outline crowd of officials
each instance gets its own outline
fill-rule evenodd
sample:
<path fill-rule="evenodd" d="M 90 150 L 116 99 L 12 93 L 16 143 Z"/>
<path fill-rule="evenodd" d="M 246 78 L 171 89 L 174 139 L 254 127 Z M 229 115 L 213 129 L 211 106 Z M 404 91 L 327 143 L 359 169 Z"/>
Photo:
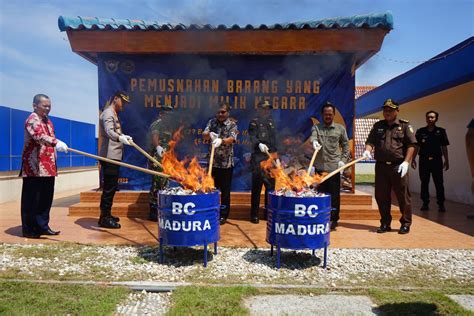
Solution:
<path fill-rule="evenodd" d="M 399 104 L 388 98 L 382 106 L 384 119 L 374 124 L 367 139 L 363 157 L 375 160 L 375 197 L 381 217 L 378 233 L 391 232 L 391 191 L 395 193 L 401 212 L 399 234 L 409 234 L 412 221 L 412 208 L 408 172 L 409 167 L 418 168 L 421 184 L 422 212 L 430 209 L 429 181 L 432 175 L 436 189 L 436 198 L 439 212 L 446 212 L 442 170 L 449 170 L 448 149 L 449 141 L 445 130 L 436 125 L 440 114 L 432 110 L 426 113 L 426 126 L 415 131 L 408 121 L 398 118 Z M 38 238 L 42 235 L 56 235 L 61 232 L 50 229 L 49 217 L 54 191 L 54 180 L 57 175 L 56 151 L 68 153 L 68 146 L 55 136 L 54 127 L 48 116 L 51 109 L 50 97 L 39 93 L 33 100 L 33 111 L 25 122 L 21 175 L 23 179 L 21 203 L 22 231 L 24 237 Z M 234 147 L 238 133 L 237 124 L 230 116 L 231 106 L 224 102 L 219 104 L 215 117 L 211 118 L 205 126 L 203 137 L 215 150 L 212 172 L 216 188 L 221 192 L 220 224 L 225 224 L 231 211 L 231 187 L 234 164 Z M 252 178 L 250 221 L 257 224 L 260 218 L 260 191 L 265 187 L 265 211 L 268 192 L 275 188 L 275 181 L 261 167 L 260 163 L 268 158 L 269 154 L 277 152 L 277 138 L 278 129 L 272 117 L 272 105 L 266 100 L 259 103 L 255 117 L 250 121 L 248 129 L 252 153 L 250 159 Z M 351 161 L 347 133 L 343 126 L 334 122 L 336 106 L 327 101 L 321 108 L 322 122 L 312 127 L 310 141 L 316 153 L 315 173 L 331 172 Z M 99 156 L 121 162 L 125 145 L 131 145 L 132 137 L 124 135 L 118 114 L 131 99 L 123 92 L 119 91 L 111 97 L 110 102 L 100 115 L 99 132 Z M 103 181 L 98 226 L 106 228 L 120 228 L 119 218 L 111 213 L 115 193 L 118 188 L 119 166 L 110 162 L 100 161 Z M 160 162 L 167 149 L 174 127 L 173 108 L 165 105 L 149 128 L 150 155 Z M 340 207 L 340 173 L 336 174 L 319 187 L 320 191 L 330 193 L 332 206 L 331 219 L 331 230 L 337 229 Z M 157 192 L 168 185 L 168 179 L 153 175 L 149 196 L 149 220 L 157 221 Z M 161 167 L 150 162 L 149 168 L 161 172 Z"/>

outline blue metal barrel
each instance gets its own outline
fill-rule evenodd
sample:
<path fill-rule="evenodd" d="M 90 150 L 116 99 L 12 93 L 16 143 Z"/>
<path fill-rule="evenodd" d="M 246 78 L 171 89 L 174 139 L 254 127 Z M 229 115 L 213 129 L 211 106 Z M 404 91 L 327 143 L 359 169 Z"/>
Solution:
<path fill-rule="evenodd" d="M 160 244 L 175 246 L 191 246 L 206 245 L 212 243 L 216 243 L 220 238 L 220 228 L 219 221 L 220 211 L 219 190 L 211 193 L 191 195 L 179 195 L 159 194 L 158 199 L 158 225 Z"/>
<path fill-rule="evenodd" d="M 279 248 L 296 249 L 313 249 L 325 248 L 329 245 L 330 229 L 331 199 L 329 195 L 314 197 L 288 197 L 275 195 L 272 191 L 269 195 L 267 228 L 266 241 L 270 244 Z"/>

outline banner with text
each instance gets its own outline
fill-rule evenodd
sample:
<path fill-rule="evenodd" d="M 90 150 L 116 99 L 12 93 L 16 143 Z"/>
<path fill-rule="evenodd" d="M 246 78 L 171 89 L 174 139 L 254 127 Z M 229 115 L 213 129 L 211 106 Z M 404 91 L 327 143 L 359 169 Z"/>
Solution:
<path fill-rule="evenodd" d="M 176 126 L 183 125 L 185 136 L 176 147 L 180 158 L 197 156 L 204 167 L 207 163 L 209 144 L 203 141 L 202 132 L 210 118 L 215 117 L 218 103 L 226 99 L 231 105 L 231 117 L 237 121 L 239 133 L 234 149 L 235 161 L 232 186 L 232 191 L 248 191 L 251 187 L 251 178 L 249 166 L 251 150 L 249 145 L 248 128 L 250 120 L 257 116 L 256 106 L 260 100 L 268 100 L 275 109 L 272 113 L 278 132 L 278 149 L 282 160 L 289 167 L 307 165 L 313 152 L 309 139 L 312 125 L 322 120 L 320 112 L 322 105 L 328 100 L 337 108 L 335 121 L 346 127 L 349 139 L 353 139 L 354 99 L 354 80 L 350 55 L 339 54 L 321 55 L 300 55 L 278 56 L 245 55 L 136 55 L 102 54 L 98 58 L 100 110 L 108 102 L 115 91 L 122 90 L 130 95 L 131 101 L 119 114 L 124 133 L 131 136 L 138 145 L 147 150 L 151 144 L 148 131 L 152 122 L 157 119 L 163 103 L 175 107 Z M 126 168 L 120 168 L 120 188 L 127 190 L 148 190 L 151 182 L 151 176 Z M 124 154 L 124 162 L 145 167 L 148 160 L 133 147 L 126 146 Z"/>

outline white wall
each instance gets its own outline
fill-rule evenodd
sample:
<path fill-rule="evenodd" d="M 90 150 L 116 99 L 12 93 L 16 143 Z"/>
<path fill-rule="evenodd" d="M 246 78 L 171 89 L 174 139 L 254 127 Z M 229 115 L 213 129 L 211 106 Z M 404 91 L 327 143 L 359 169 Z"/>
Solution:
<path fill-rule="evenodd" d="M 89 168 L 79 171 L 60 171 L 60 175 L 56 177 L 55 184 L 55 191 L 56 193 L 78 189 L 87 187 L 94 188 L 99 186 L 99 176 L 97 168 Z M 0 178 L 0 203 L 12 201 L 17 201 L 21 199 L 22 178 L 13 176 L 15 177 L 6 177 Z"/>
<path fill-rule="evenodd" d="M 398 117 L 409 120 L 414 129 L 426 126 L 425 115 L 427 111 L 433 110 L 439 113 L 439 119 L 437 125 L 446 129 L 450 143 L 448 150 L 450 165 L 450 169 L 444 173 L 444 180 L 445 194 L 447 199 L 467 204 L 474 205 L 474 196 L 471 192 L 471 185 L 472 179 L 465 146 L 465 137 L 467 130 L 467 126 L 474 117 L 474 81 L 467 83 L 410 102 L 402 105 Z M 410 168 L 410 191 L 420 193 L 420 183 L 418 171 Z M 430 194 L 432 203 L 436 201 L 434 184 L 431 178 L 430 185 Z M 369 116 L 374 117 L 383 118 L 381 112 Z M 397 96 L 392 96 L 395 101 Z"/>

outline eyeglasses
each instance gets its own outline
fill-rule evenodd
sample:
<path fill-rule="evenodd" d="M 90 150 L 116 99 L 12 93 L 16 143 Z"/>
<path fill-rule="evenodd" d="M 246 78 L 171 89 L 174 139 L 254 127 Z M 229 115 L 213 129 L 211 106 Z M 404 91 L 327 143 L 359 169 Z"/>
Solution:
<path fill-rule="evenodd" d="M 224 110 L 225 111 L 218 111 L 219 114 L 224 114 L 228 112 Z"/>

